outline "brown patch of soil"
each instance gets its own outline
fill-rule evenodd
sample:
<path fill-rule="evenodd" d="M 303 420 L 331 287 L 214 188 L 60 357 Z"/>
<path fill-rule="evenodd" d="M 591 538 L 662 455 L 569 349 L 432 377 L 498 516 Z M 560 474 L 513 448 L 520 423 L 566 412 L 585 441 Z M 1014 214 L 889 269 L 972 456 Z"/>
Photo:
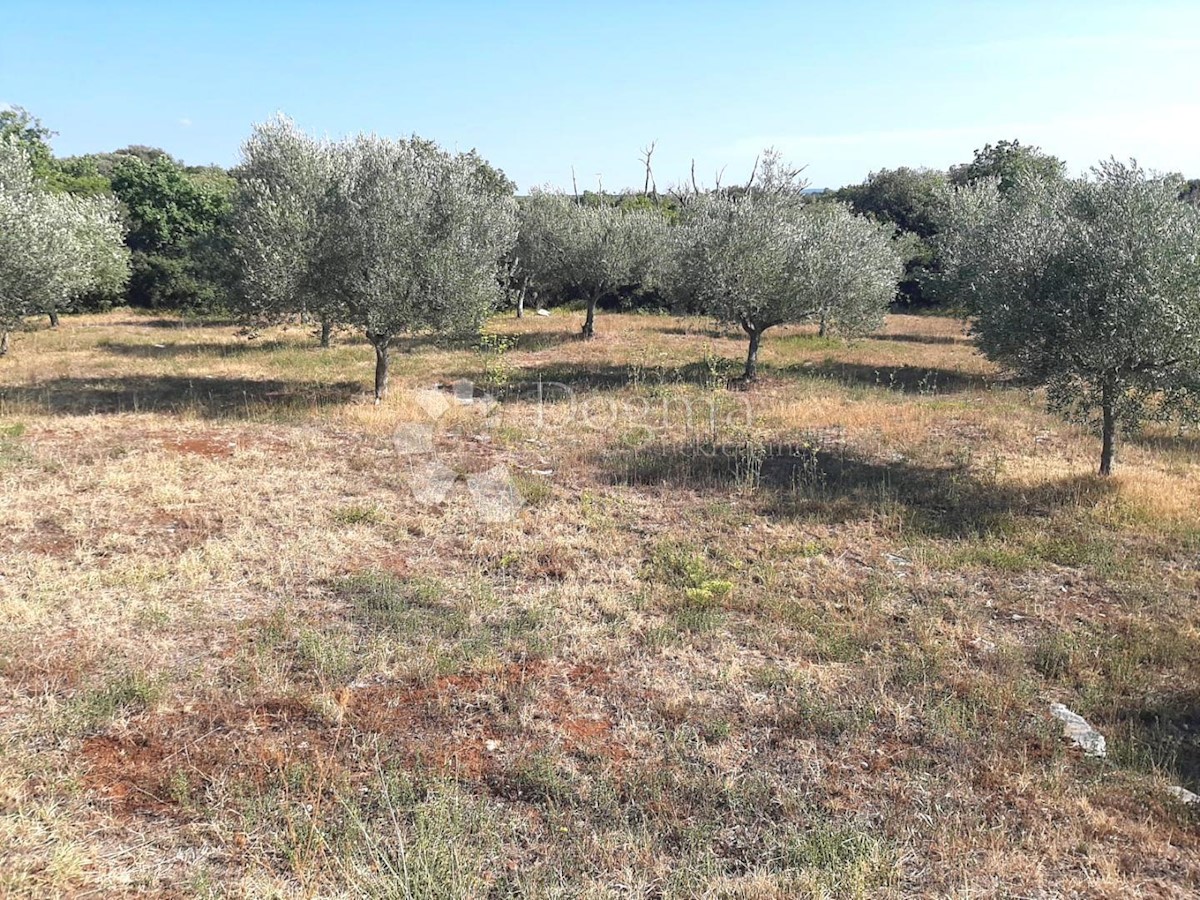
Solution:
<path fill-rule="evenodd" d="M 39 519 L 34 524 L 34 531 L 25 537 L 21 545 L 26 551 L 41 555 L 58 557 L 70 555 L 75 550 L 76 540 L 57 522 L 50 519 Z"/>
<path fill-rule="evenodd" d="M 222 707 L 206 704 L 147 714 L 119 732 L 97 735 L 83 741 L 84 784 L 122 815 L 165 815 L 189 819 L 187 796 L 199 796 L 211 785 L 242 784 L 260 792 L 299 767 L 358 782 L 375 777 L 375 755 L 362 753 L 355 736 L 370 735 L 381 738 L 380 750 L 390 762 L 416 770 L 432 770 L 477 785 L 490 784 L 503 769 L 505 758 L 554 745 L 580 757 L 624 762 L 631 756 L 613 735 L 613 719 L 602 708 L 604 698 L 586 694 L 587 688 L 607 684 L 607 675 L 588 667 L 553 671 L 542 661 L 510 665 L 498 671 L 445 676 L 423 686 L 381 684 L 340 690 L 335 699 L 341 714 L 325 718 L 297 699 L 270 699 Z M 530 728 L 515 731 L 516 711 L 525 701 L 535 706 Z"/>
<path fill-rule="evenodd" d="M 82 754 L 88 766 L 83 782 L 90 789 L 111 802 L 115 811 L 125 814 L 168 814 L 187 819 L 181 792 L 219 781 L 239 781 L 260 789 L 292 765 L 331 757 L 340 735 L 325 726 L 305 705 L 287 699 L 265 701 L 219 709 L 213 706 L 147 715 L 126 732 L 93 736 L 83 742 Z"/>
<path fill-rule="evenodd" d="M 280 454 L 290 451 L 290 446 L 285 442 L 278 439 L 250 433 L 241 433 L 234 435 L 209 433 L 200 435 L 170 436 L 161 438 L 162 446 L 166 449 L 179 454 L 199 456 L 211 459 L 231 458 L 237 452 L 256 448 Z"/>

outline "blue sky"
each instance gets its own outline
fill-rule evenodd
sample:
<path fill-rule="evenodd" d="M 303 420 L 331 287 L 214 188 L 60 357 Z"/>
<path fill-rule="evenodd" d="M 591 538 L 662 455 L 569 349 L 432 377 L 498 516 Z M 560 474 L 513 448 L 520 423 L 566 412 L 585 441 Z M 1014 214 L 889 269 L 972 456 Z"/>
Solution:
<path fill-rule="evenodd" d="M 569 185 L 573 166 L 581 187 L 641 185 L 639 150 L 655 139 L 654 169 L 660 188 L 686 177 L 692 157 L 703 182 L 724 166 L 726 183 L 744 179 L 759 148 L 777 146 L 819 187 L 859 181 L 873 169 L 903 165 L 944 166 L 969 159 L 974 148 L 1005 137 L 1039 144 L 1080 172 L 1104 156 L 1135 157 L 1146 166 L 1200 177 L 1200 2 L 897 2 L 424 3 L 378 2 L 34 2 L 0 2 L 0 103 L 23 105 L 59 133 L 53 145 L 60 155 L 107 150 L 134 143 L 159 146 L 190 163 L 233 164 L 250 125 L 282 110 L 309 131 L 335 136 L 364 130 L 398 136 L 416 133 L 463 150 L 475 147 L 521 185 Z"/>

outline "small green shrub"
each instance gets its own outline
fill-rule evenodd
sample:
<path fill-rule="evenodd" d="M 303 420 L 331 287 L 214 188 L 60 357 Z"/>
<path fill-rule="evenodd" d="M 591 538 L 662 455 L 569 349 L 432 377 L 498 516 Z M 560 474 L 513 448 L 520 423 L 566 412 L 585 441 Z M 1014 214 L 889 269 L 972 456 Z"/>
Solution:
<path fill-rule="evenodd" d="M 348 526 L 363 524 L 379 524 L 383 518 L 379 509 L 373 505 L 352 504 L 335 511 L 333 515 L 334 521 L 338 524 Z"/>
<path fill-rule="evenodd" d="M 86 728 L 100 727 L 110 722 L 122 713 L 134 713 L 150 708 L 160 699 L 163 693 L 162 680 L 148 676 L 145 672 L 134 671 L 117 673 L 96 688 L 86 692 L 76 700 L 76 712 L 81 725 Z"/>
<path fill-rule="evenodd" d="M 464 626 L 461 613 L 444 603 L 445 589 L 439 581 L 427 578 L 404 579 L 387 572 L 367 571 L 342 578 L 336 585 L 338 592 L 344 596 L 355 606 L 365 623 L 374 627 L 399 632 L 432 631 L 447 637 L 460 633 Z"/>
<path fill-rule="evenodd" d="M 1061 680 L 1072 674 L 1075 668 L 1075 657 L 1078 647 L 1078 643 L 1073 635 L 1063 632 L 1055 632 L 1041 638 L 1033 647 L 1031 653 L 1031 664 L 1038 673 L 1049 680 Z"/>
<path fill-rule="evenodd" d="M 551 482 L 545 477 L 527 475 L 523 473 L 514 473 L 510 476 L 517 491 L 526 504 L 532 507 L 541 506 L 551 499 L 553 495 Z"/>

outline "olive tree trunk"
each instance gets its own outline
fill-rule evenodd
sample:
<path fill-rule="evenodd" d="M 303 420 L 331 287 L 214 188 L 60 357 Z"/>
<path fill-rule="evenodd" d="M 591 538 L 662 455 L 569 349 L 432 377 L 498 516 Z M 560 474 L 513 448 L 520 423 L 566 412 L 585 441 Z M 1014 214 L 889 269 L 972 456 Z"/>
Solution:
<path fill-rule="evenodd" d="M 9 347 L 9 332 L 6 328 L 0 331 L 0 357 L 4 356 L 8 353 Z"/>
<path fill-rule="evenodd" d="M 746 381 L 755 381 L 757 377 L 757 359 L 763 330 L 752 326 L 744 325 L 749 337 L 749 345 L 745 368 L 744 377 Z"/>
<path fill-rule="evenodd" d="M 1115 449 L 1116 427 L 1114 404 L 1115 398 L 1115 386 L 1109 381 L 1102 389 L 1102 445 L 1099 474 L 1106 477 L 1112 474 Z"/>
<path fill-rule="evenodd" d="M 49 309 L 48 313 L 51 328 L 58 328 L 60 324 L 59 312 L 55 309 Z"/>
<path fill-rule="evenodd" d="M 392 336 L 369 333 L 368 339 L 375 349 L 376 360 L 374 394 L 376 404 L 380 403 L 387 395 L 389 371 L 389 349 Z"/>
<path fill-rule="evenodd" d="M 330 318 L 326 316 L 322 316 L 321 320 L 320 343 L 321 348 L 329 348 L 331 344 L 332 322 Z"/>
<path fill-rule="evenodd" d="M 591 296 L 588 301 L 586 317 L 585 322 L 582 328 L 582 334 L 584 339 L 591 340 L 594 336 L 594 327 L 596 306 L 600 295 L 597 293 Z"/>

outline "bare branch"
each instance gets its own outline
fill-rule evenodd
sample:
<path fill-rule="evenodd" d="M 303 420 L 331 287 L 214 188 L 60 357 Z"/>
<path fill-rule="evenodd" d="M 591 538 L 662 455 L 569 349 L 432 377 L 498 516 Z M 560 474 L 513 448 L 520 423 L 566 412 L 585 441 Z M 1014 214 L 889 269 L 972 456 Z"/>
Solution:
<path fill-rule="evenodd" d="M 656 140 L 652 140 L 647 147 L 642 150 L 641 158 L 645 168 L 645 174 L 643 194 L 651 197 L 656 200 L 658 196 L 656 184 L 653 175 L 651 163 L 651 159 L 656 146 Z"/>

